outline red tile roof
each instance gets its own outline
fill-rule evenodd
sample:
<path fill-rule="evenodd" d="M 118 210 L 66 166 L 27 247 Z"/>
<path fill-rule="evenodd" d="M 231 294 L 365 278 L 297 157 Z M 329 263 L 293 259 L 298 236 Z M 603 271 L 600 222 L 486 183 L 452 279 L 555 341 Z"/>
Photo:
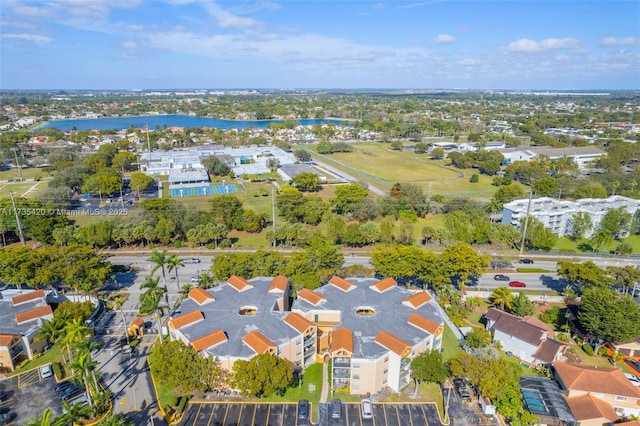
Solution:
<path fill-rule="evenodd" d="M 304 288 L 297 292 L 298 297 L 305 300 L 311 304 L 315 306 L 316 306 L 323 301 L 327 300 L 326 298 L 306 288 Z"/>
<path fill-rule="evenodd" d="M 14 335 L 10 335 L 2 334 L 4 335 L 0 335 L 0 346 L 9 346 L 14 337 Z"/>
<path fill-rule="evenodd" d="M 134 326 L 139 328 L 143 326 L 145 322 L 143 318 L 139 317 L 137 317 L 130 323 L 130 327 Z"/>
<path fill-rule="evenodd" d="M 191 346 L 198 352 L 221 343 L 229 340 L 223 330 L 218 330 L 211 333 L 191 341 Z"/>
<path fill-rule="evenodd" d="M 608 368 L 589 366 L 581 366 L 557 361 L 552 363 L 556 374 L 567 389 L 634 398 L 640 399 L 640 389 L 632 385 L 621 370 L 617 368 Z"/>
<path fill-rule="evenodd" d="M 245 290 L 249 288 L 253 288 L 253 285 L 249 283 L 249 282 L 238 276 L 235 276 L 235 275 L 230 277 L 227 281 L 230 285 L 240 292 Z"/>
<path fill-rule="evenodd" d="M 188 313 L 179 316 L 174 318 L 169 321 L 176 330 L 190 324 L 203 320 L 204 320 L 204 316 L 201 311 L 195 310 Z"/>
<path fill-rule="evenodd" d="M 443 327 L 439 324 L 429 319 L 415 313 L 408 318 L 407 322 L 412 325 L 434 336 L 437 336 L 442 333 Z"/>
<path fill-rule="evenodd" d="M 343 327 L 337 329 L 332 332 L 331 343 L 331 348 L 332 352 L 340 350 L 344 350 L 353 353 L 353 332 Z"/>
<path fill-rule="evenodd" d="M 208 302 L 216 300 L 214 299 L 216 298 L 205 290 L 201 288 L 196 287 L 191 289 L 187 295 L 199 305 L 202 305 Z"/>
<path fill-rule="evenodd" d="M 371 288 L 381 293 L 397 285 L 397 283 L 394 279 L 389 277 L 379 281 L 369 286 Z"/>
<path fill-rule="evenodd" d="M 269 352 L 270 353 L 275 353 L 276 347 L 275 343 L 274 343 L 261 333 L 257 331 L 252 331 L 244 335 L 243 342 L 253 349 L 256 353 L 261 354 Z"/>
<path fill-rule="evenodd" d="M 290 326 L 296 330 L 301 333 L 305 333 L 310 327 L 314 327 L 316 325 L 303 316 L 294 312 L 290 312 L 284 319 L 285 323 L 286 323 Z"/>
<path fill-rule="evenodd" d="M 402 303 L 411 307 L 417 309 L 426 303 L 431 300 L 431 296 L 425 291 L 420 291 L 411 296 L 404 299 Z"/>
<path fill-rule="evenodd" d="M 52 316 L 53 312 L 49 304 L 44 306 L 38 307 L 33 309 L 15 314 L 15 318 L 17 323 L 19 324 L 50 315 Z"/>
<path fill-rule="evenodd" d="M 279 276 L 274 277 L 271 282 L 268 291 L 271 292 L 282 292 L 286 291 L 288 284 L 288 278 L 282 275 L 277 275 Z"/>
<path fill-rule="evenodd" d="M 603 418 L 613 422 L 619 419 L 619 417 L 608 403 L 600 399 L 589 394 L 573 397 L 565 399 L 575 419 L 579 422 L 590 420 L 603 419 Z"/>
<path fill-rule="evenodd" d="M 13 306 L 23 303 L 39 298 L 44 298 L 45 294 L 44 290 L 35 290 L 37 291 L 32 291 L 12 297 L 11 299 Z"/>
<path fill-rule="evenodd" d="M 347 292 L 355 288 L 356 288 L 356 286 L 348 281 L 342 278 L 337 276 L 333 276 L 329 281 L 329 284 L 331 284 L 340 289 L 343 291 Z"/>
<path fill-rule="evenodd" d="M 382 331 L 375 337 L 374 341 L 389 350 L 401 356 L 406 356 L 410 354 L 412 349 L 411 345 L 410 345 L 401 339 L 388 332 Z"/>

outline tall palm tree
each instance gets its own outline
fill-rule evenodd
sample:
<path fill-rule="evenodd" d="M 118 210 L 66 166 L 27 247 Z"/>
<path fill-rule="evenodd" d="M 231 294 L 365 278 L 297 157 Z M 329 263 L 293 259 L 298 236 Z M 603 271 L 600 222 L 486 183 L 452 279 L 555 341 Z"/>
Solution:
<path fill-rule="evenodd" d="M 53 419 L 53 413 L 50 408 L 46 408 L 43 413 L 41 417 L 37 418 L 33 418 L 28 421 L 24 426 L 55 426 L 62 425 L 62 422 L 58 420 L 58 418 Z"/>
<path fill-rule="evenodd" d="M 124 414 L 120 413 L 119 414 L 111 413 L 98 424 L 101 426 L 133 426 L 136 424 Z"/>
<path fill-rule="evenodd" d="M 125 332 L 125 336 L 128 344 L 130 343 L 129 341 L 129 337 L 126 320 L 124 313 L 122 308 L 125 301 L 126 301 L 126 297 L 122 295 L 118 295 L 120 296 L 116 296 L 113 300 L 113 308 L 120 311 L 122 317 L 123 325 Z"/>
<path fill-rule="evenodd" d="M 175 274 L 178 293 L 180 290 L 180 284 L 178 272 L 178 268 L 180 267 L 184 267 L 184 263 L 183 263 L 182 259 L 179 258 L 178 255 L 174 255 L 170 256 L 167 262 L 168 272 L 172 272 L 172 270 Z"/>
<path fill-rule="evenodd" d="M 60 323 L 54 320 L 44 320 L 38 332 L 34 338 L 35 341 L 45 341 L 52 344 L 56 343 L 62 335 L 62 328 L 60 325 Z"/>
<path fill-rule="evenodd" d="M 92 360 L 90 354 L 91 353 L 81 352 L 76 358 L 76 359 L 71 365 L 71 367 L 78 370 L 85 386 L 86 393 L 88 397 L 89 404 L 93 406 L 93 402 L 89 396 L 92 395 L 89 384 L 89 381 L 92 377 L 94 386 L 96 390 L 98 389 L 97 378 L 93 373 L 98 364 L 97 362 Z"/>
<path fill-rule="evenodd" d="M 168 292 L 166 278 L 166 269 L 170 256 L 167 255 L 166 249 L 161 252 L 153 248 L 151 257 L 147 260 L 155 264 L 151 270 L 152 275 L 159 269 L 161 270 L 163 281 L 163 285 L 165 292 L 165 301 L 167 306 L 169 306 L 168 297 Z"/>
<path fill-rule="evenodd" d="M 73 347 L 79 342 L 85 339 L 90 333 L 89 329 L 81 318 L 75 318 L 64 327 L 64 342 L 66 346 L 69 358 L 69 362 L 73 364 L 73 355 L 71 349 Z"/>
<path fill-rule="evenodd" d="M 494 306 L 499 306 L 501 310 L 505 310 L 505 308 L 509 310 L 514 299 L 514 297 L 509 288 L 505 287 L 498 287 L 491 293 L 490 300 Z"/>
<path fill-rule="evenodd" d="M 209 288 L 213 287 L 215 284 L 215 282 L 213 278 L 210 274 L 206 273 L 202 273 L 199 277 L 199 287 L 206 289 Z"/>

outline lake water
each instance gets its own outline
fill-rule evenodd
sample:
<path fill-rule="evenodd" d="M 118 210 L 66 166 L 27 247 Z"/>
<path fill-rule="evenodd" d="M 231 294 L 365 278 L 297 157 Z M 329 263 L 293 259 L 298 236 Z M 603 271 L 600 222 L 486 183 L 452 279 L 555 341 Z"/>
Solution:
<path fill-rule="evenodd" d="M 79 119 L 52 121 L 44 124 L 34 129 L 37 130 L 47 128 L 56 128 L 62 131 L 72 130 L 74 127 L 78 130 L 116 130 L 127 129 L 131 126 L 139 128 L 143 128 L 147 125 L 151 131 L 157 126 L 162 127 L 166 125 L 167 127 L 196 128 L 204 127 L 211 128 L 216 128 L 224 130 L 233 129 L 237 129 L 241 130 L 249 127 L 258 128 L 265 128 L 272 123 L 283 123 L 284 120 L 240 121 L 181 115 L 161 115 L 157 116 L 144 116 L 109 118 L 93 119 Z M 301 119 L 302 120 L 294 120 L 302 125 L 309 125 L 333 123 L 339 125 L 341 121 L 335 120 Z"/>

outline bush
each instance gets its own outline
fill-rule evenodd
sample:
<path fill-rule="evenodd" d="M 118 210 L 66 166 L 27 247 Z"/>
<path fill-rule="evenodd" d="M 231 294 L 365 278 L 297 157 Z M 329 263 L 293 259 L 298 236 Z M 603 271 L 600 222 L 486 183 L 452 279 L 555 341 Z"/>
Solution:
<path fill-rule="evenodd" d="M 169 407 L 175 407 L 178 403 L 178 397 L 175 395 L 171 395 L 166 398 L 166 405 Z"/>
<path fill-rule="evenodd" d="M 471 183 L 478 183 L 479 181 L 479 175 L 477 174 L 472 174 L 469 181 Z"/>
<path fill-rule="evenodd" d="M 586 343 L 582 345 L 582 349 L 587 355 L 592 356 L 594 355 L 594 350 L 593 348 L 590 344 Z"/>
<path fill-rule="evenodd" d="M 567 342 L 568 339 L 567 338 L 565 334 L 559 333 L 556 335 L 557 340 L 561 342 Z"/>
<path fill-rule="evenodd" d="M 182 241 L 178 240 L 173 242 L 173 247 L 176 248 L 182 248 L 184 246 Z"/>
<path fill-rule="evenodd" d="M 53 363 L 52 364 L 52 370 L 54 374 L 54 375 L 58 381 L 62 379 L 64 377 L 62 373 L 62 370 L 60 364 L 61 363 L 55 362 Z"/>
<path fill-rule="evenodd" d="M 188 401 L 188 397 L 184 396 L 180 397 L 177 407 L 177 412 L 179 413 L 183 413 L 186 405 Z"/>
<path fill-rule="evenodd" d="M 598 355 L 601 356 L 605 357 L 608 356 L 608 352 L 607 348 L 603 346 L 598 349 Z"/>

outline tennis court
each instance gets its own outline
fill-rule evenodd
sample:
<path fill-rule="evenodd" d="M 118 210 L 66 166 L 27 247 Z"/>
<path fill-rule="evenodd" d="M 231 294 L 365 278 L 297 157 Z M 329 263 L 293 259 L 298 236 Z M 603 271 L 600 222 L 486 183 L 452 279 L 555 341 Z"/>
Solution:
<path fill-rule="evenodd" d="M 181 197 L 202 196 L 218 194 L 229 194 L 238 192 L 237 186 L 234 184 L 222 184 L 213 186 L 209 185 L 170 188 L 170 196 L 179 198 Z"/>

